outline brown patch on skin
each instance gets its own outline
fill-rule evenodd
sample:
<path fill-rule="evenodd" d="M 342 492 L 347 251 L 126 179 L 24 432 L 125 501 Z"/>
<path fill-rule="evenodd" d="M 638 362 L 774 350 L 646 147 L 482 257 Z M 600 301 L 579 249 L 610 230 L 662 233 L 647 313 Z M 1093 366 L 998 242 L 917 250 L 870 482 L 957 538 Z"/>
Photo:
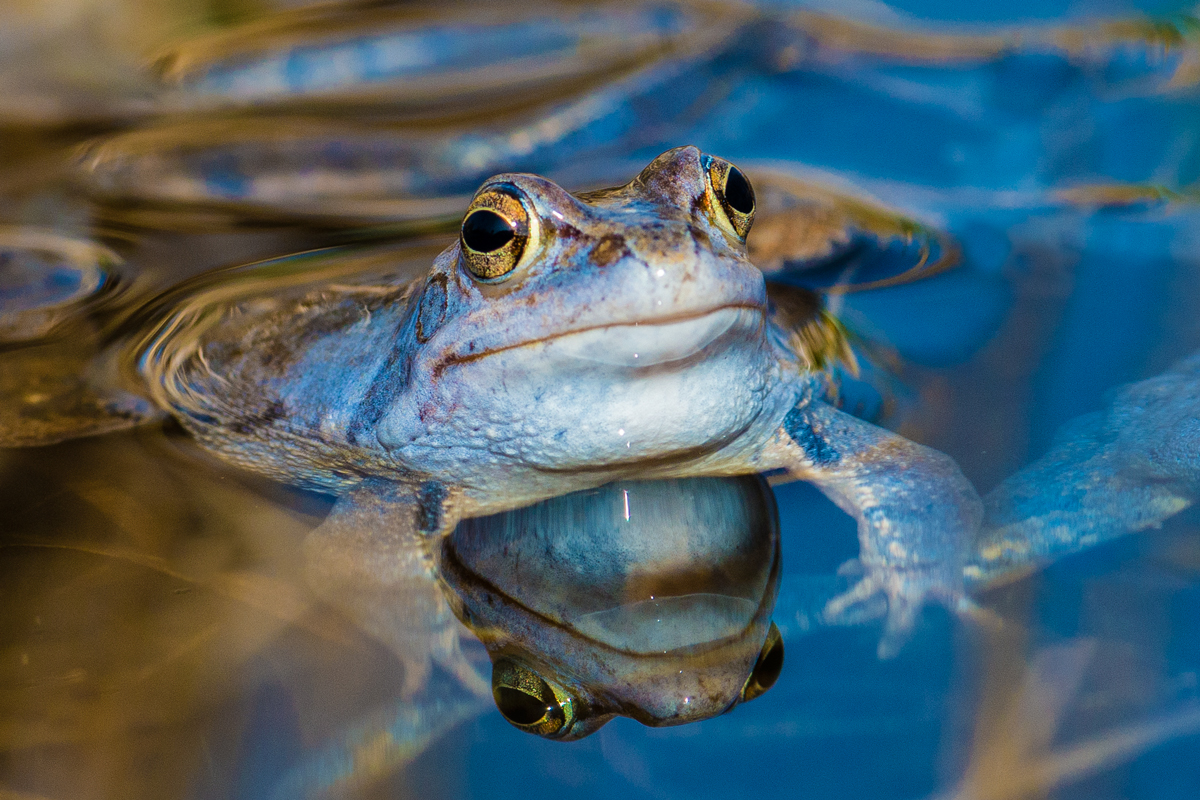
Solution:
<path fill-rule="evenodd" d="M 857 453 L 853 453 L 852 463 L 860 465 L 881 464 L 900 465 L 912 459 L 913 455 L 912 443 L 897 436 L 893 436 L 870 446 Z"/>
<path fill-rule="evenodd" d="M 613 234 L 603 236 L 589 254 L 589 259 L 592 264 L 602 268 L 610 266 L 629 254 L 624 237 Z"/>
<path fill-rule="evenodd" d="M 587 235 L 579 228 L 571 224 L 564 221 L 555 221 L 543 220 L 544 231 L 544 235 L 552 234 L 558 239 L 568 242 L 587 239 Z"/>
<path fill-rule="evenodd" d="M 701 250 L 710 250 L 714 249 L 711 238 L 705 230 L 697 226 L 691 226 L 690 231 L 694 249 L 698 254 Z"/>

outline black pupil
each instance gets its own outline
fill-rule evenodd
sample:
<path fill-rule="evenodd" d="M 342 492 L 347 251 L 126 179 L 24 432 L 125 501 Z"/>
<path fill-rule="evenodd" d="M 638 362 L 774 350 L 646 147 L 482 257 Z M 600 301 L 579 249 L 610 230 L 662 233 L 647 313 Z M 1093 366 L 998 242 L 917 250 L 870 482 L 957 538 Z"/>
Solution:
<path fill-rule="evenodd" d="M 487 253 L 500 249 L 514 238 L 515 234 L 511 223 L 500 215 L 489 210 L 482 209 L 473 212 L 465 219 L 462 228 L 462 239 L 467 246 L 477 252 Z"/>
<path fill-rule="evenodd" d="M 777 680 L 781 672 L 783 664 L 783 648 L 781 643 L 777 641 L 768 651 L 760 657 L 753 671 L 753 678 L 763 692 L 771 688 Z"/>
<path fill-rule="evenodd" d="M 546 715 L 548 710 L 547 703 L 534 696 L 518 690 L 505 687 L 499 687 L 493 692 L 497 707 L 506 718 L 515 724 L 528 726 L 538 722 Z"/>
<path fill-rule="evenodd" d="M 743 214 L 749 214 L 754 210 L 755 204 L 754 192 L 748 180 L 742 172 L 735 167 L 731 167 L 727 175 L 725 190 L 725 200 L 731 208 Z"/>

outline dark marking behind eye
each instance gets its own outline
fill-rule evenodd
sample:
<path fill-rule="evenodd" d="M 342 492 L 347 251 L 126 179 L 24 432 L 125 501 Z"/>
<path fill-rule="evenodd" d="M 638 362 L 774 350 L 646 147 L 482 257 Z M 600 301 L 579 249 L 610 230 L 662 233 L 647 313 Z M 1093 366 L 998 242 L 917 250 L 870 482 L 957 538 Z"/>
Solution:
<path fill-rule="evenodd" d="M 730 167 L 726 179 L 725 192 L 725 200 L 730 207 L 743 214 L 749 214 L 755 210 L 755 196 L 749 181 L 741 171 L 735 167 Z"/>
<path fill-rule="evenodd" d="M 485 209 L 480 209 L 473 212 L 464 220 L 462 228 L 462 239 L 467 246 L 476 252 L 487 253 L 495 251 L 501 248 L 515 237 L 514 227 L 511 222 L 495 212 Z"/>
<path fill-rule="evenodd" d="M 430 339 L 441 325 L 444 320 L 447 308 L 447 278 L 440 274 L 434 276 L 429 282 L 422 295 L 418 312 L 416 324 L 416 332 L 418 341 L 423 344 Z"/>

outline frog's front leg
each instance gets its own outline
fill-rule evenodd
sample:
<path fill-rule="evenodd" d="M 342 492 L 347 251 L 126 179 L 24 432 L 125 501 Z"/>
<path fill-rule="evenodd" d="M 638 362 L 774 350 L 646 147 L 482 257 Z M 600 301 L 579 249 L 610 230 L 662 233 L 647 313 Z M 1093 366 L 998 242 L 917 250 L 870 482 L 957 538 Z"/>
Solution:
<path fill-rule="evenodd" d="M 425 686 L 433 662 L 439 663 L 474 693 L 490 697 L 490 683 L 479 676 L 459 648 L 461 626 L 454 617 L 437 582 L 431 546 L 456 523 L 448 494 L 441 484 L 431 481 L 413 486 L 381 480 L 367 480 L 339 499 L 326 521 L 307 537 L 304 547 L 306 577 L 311 587 L 326 601 L 350 617 L 364 632 L 391 648 L 404 666 L 403 692 L 409 697 Z"/>
<path fill-rule="evenodd" d="M 963 601 L 963 570 L 981 522 L 982 506 L 976 491 L 950 457 L 865 422 L 817 401 L 797 406 L 788 413 L 765 455 L 773 467 L 786 469 L 792 476 L 811 482 L 858 522 L 862 577 L 849 591 L 830 601 L 824 609 L 825 622 L 835 624 L 864 616 L 864 609 L 876 606 L 880 594 L 888 598 L 886 632 L 880 644 L 880 656 L 892 655 L 903 642 L 924 602 L 932 598 L 954 605 Z"/>

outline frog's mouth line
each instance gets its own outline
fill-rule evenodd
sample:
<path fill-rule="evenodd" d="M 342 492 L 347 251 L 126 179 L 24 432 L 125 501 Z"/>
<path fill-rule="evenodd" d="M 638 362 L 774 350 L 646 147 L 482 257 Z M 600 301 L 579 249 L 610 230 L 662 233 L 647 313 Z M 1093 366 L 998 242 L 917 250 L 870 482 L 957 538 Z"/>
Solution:
<path fill-rule="evenodd" d="M 541 346 L 545 348 L 542 354 L 551 358 L 571 359 L 627 368 L 643 368 L 685 360 L 699 353 L 727 335 L 737 333 L 754 333 L 761 330 L 765 319 L 764 310 L 760 305 L 739 304 L 723 306 L 698 313 L 635 322 L 592 326 L 464 355 L 450 355 L 444 365 L 451 366 L 522 348 Z"/>

